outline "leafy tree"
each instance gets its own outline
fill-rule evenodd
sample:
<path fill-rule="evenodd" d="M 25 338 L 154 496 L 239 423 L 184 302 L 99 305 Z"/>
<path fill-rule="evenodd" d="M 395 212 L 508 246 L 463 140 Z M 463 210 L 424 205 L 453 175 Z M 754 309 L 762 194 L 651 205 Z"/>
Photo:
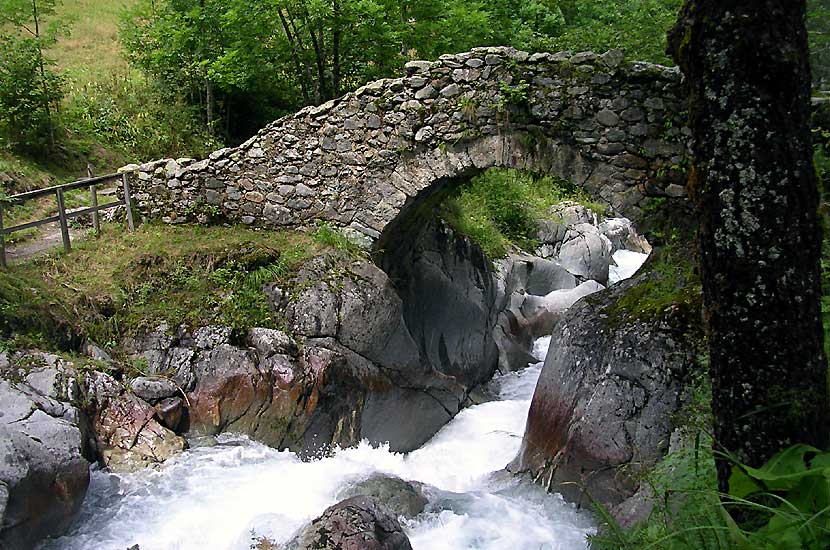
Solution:
<path fill-rule="evenodd" d="M 54 107 L 63 96 L 62 78 L 51 69 L 51 62 L 44 56 L 44 51 L 56 42 L 59 24 L 43 25 L 43 18 L 54 13 L 55 0 L 0 0 L 0 21 L 5 23 L 0 29 L 0 51 L 4 52 L 0 60 L 0 123 L 5 139 L 13 145 L 32 152 L 41 152 L 45 145 L 52 151 L 55 145 Z"/>
<path fill-rule="evenodd" d="M 604 51 L 616 48 L 624 50 L 629 58 L 662 63 L 672 63 L 665 53 L 665 33 L 676 19 L 682 0 L 562 0 L 557 3 L 562 14 L 564 21 L 559 33 L 551 38 L 547 45 L 552 50 L 564 49 L 577 51 L 584 50 Z"/>
<path fill-rule="evenodd" d="M 699 246 L 717 448 L 743 464 L 757 468 L 782 449 L 798 442 L 825 449 L 828 443 L 828 368 L 824 354 L 820 303 L 821 295 L 819 258 L 822 236 L 819 228 L 817 179 L 813 166 L 809 124 L 811 83 L 804 0 L 686 0 L 680 19 L 670 35 L 670 50 L 685 74 L 690 87 L 690 122 L 693 134 L 693 167 L 687 184 L 700 220 Z M 718 460 L 718 482 L 723 493 L 730 489 L 731 460 Z"/>
<path fill-rule="evenodd" d="M 131 61 L 172 89 L 185 89 L 192 102 L 201 106 L 205 121 L 232 138 L 250 135 L 265 122 L 304 105 L 319 104 L 374 79 L 396 75 L 407 60 L 415 58 L 428 59 L 478 46 L 507 45 L 531 51 L 559 49 L 604 49 L 623 46 L 631 56 L 663 61 L 663 33 L 670 25 L 680 0 L 597 0 L 588 3 L 565 0 L 141 0 L 126 16 L 122 36 Z"/>

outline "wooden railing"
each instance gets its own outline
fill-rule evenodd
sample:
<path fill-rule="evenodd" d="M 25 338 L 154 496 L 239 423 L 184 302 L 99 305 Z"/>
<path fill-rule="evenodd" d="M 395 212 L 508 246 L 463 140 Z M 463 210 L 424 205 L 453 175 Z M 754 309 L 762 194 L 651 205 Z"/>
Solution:
<path fill-rule="evenodd" d="M 6 201 L 0 201 L 0 266 L 7 267 L 6 259 L 5 236 L 11 233 L 56 222 L 60 223 L 63 245 L 65 252 L 71 250 L 71 246 L 68 220 L 77 217 L 92 213 L 93 226 L 96 232 L 100 232 L 100 222 L 98 212 L 124 205 L 126 209 L 127 224 L 130 231 L 135 230 L 130 195 L 130 171 L 122 173 L 93 177 L 66 184 L 54 186 L 10 196 Z M 56 196 L 58 215 L 5 228 L 3 224 L 3 209 L 19 205 L 27 201 L 52 194 Z M 98 206 L 98 198 L 97 189 L 100 184 L 120 180 L 123 187 L 124 199 Z M 65 192 L 85 187 L 89 188 L 91 203 L 90 207 L 67 212 L 64 198 Z"/>

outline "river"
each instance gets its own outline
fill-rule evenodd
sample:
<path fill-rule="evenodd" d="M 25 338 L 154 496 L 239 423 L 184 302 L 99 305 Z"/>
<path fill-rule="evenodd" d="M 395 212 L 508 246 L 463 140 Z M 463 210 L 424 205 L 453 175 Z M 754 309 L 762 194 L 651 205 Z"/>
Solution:
<path fill-rule="evenodd" d="M 518 454 L 530 403 L 551 337 L 536 340 L 533 355 L 541 361 L 519 372 L 496 376 L 489 386 L 490 393 L 498 399 L 464 409 L 420 449 L 404 455 L 365 442 L 354 448 L 339 450 L 320 460 L 303 462 L 293 453 L 273 449 L 242 437 L 226 434 L 204 446 L 195 446 L 157 469 L 120 476 L 95 469 L 82 512 L 69 534 L 40 547 L 44 550 L 124 550 L 138 543 L 141 550 L 248 550 L 254 538 L 264 536 L 279 543 L 287 542 L 297 530 L 339 500 L 338 492 L 378 471 L 427 484 L 430 502 L 425 511 L 413 520 L 402 520 L 414 550 L 582 550 L 587 547 L 586 536 L 594 532 L 592 516 L 529 482 L 506 473 L 502 468 Z M 633 274 L 646 256 L 629 252 L 615 255 L 618 265 L 611 273 L 612 283 Z"/>

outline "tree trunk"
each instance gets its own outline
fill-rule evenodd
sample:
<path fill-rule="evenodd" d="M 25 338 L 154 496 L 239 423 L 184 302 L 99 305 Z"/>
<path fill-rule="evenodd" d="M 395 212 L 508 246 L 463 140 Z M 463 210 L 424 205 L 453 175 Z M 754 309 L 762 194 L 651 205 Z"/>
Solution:
<path fill-rule="evenodd" d="M 297 41 L 289 25 L 288 21 L 280 8 L 277 11 L 287 39 L 291 49 L 292 58 L 301 88 L 305 105 L 310 104 L 310 97 L 308 89 L 308 83 L 310 79 L 307 68 L 306 69 L 300 59 Z"/>
<path fill-rule="evenodd" d="M 55 151 L 55 139 L 54 124 L 51 109 L 50 101 L 48 97 L 48 90 L 46 84 L 46 79 L 43 54 L 42 46 L 40 41 L 39 24 L 39 17 L 37 4 L 37 0 L 32 0 L 33 17 L 35 28 L 35 37 L 37 41 L 39 70 L 43 89 L 45 97 L 43 106 L 46 112 L 47 118 L 49 137 L 49 151 Z"/>
<path fill-rule="evenodd" d="M 315 100 L 318 105 L 328 98 L 325 93 L 325 55 L 322 42 L 322 28 L 319 29 L 319 36 L 315 31 L 312 19 L 307 11 L 304 14 L 310 38 L 315 54 L 315 61 L 317 69 L 317 81 L 315 91 Z"/>
<path fill-rule="evenodd" d="M 206 124 L 209 133 L 214 134 L 214 108 L 215 102 L 213 85 L 209 78 L 205 78 L 205 85 L 206 109 Z"/>
<path fill-rule="evenodd" d="M 699 246 L 713 395 L 716 447 L 749 466 L 759 467 L 778 451 L 798 442 L 824 448 L 828 442 L 827 366 L 822 345 L 819 266 L 821 235 L 817 211 L 819 200 L 813 165 L 809 126 L 810 81 L 804 0 L 686 0 L 678 22 L 669 35 L 669 50 L 686 75 L 690 90 L 690 122 L 693 134 L 693 165 L 687 186 L 700 220 Z M 731 462 L 722 458 L 717 461 L 720 490 L 727 492 Z"/>
<path fill-rule="evenodd" d="M 339 0 L 333 0 L 333 43 L 332 47 L 333 55 L 332 97 L 339 97 L 340 93 L 341 66 L 340 55 L 340 49 L 342 33 L 341 24 L 341 12 Z"/>

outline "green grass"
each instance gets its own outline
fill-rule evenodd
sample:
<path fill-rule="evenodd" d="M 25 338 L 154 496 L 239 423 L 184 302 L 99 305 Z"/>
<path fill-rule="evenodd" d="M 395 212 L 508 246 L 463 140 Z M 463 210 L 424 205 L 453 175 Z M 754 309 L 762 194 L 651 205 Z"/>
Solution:
<path fill-rule="evenodd" d="M 454 229 L 477 243 L 488 256 L 493 259 L 504 257 L 512 246 L 531 251 L 539 245 L 536 239 L 537 220 L 550 217 L 549 210 L 551 206 L 566 200 L 576 201 L 592 210 L 603 212 L 606 207 L 591 200 L 585 192 L 569 183 L 552 177 L 538 177 L 531 174 L 515 170 L 494 168 L 487 171 L 455 189 L 449 197 L 445 198 L 439 209 L 439 216 L 446 220 Z"/>
<path fill-rule="evenodd" d="M 115 74 L 126 74 L 131 71 L 128 63 L 123 54 L 118 37 L 118 28 L 121 14 L 124 9 L 134 5 L 136 0 L 64 0 L 57 6 L 56 17 L 71 24 L 71 34 L 60 39 L 56 47 L 48 54 L 53 58 L 72 84 L 79 87 L 104 80 Z"/>
<path fill-rule="evenodd" d="M 306 259 L 328 248 L 311 237 L 298 232 L 255 231 L 242 227 L 169 226 L 145 224 L 134 233 L 125 233 L 121 226 L 105 225 L 101 237 L 78 243 L 70 254 L 56 253 L 0 272 L 0 332 L 7 337 L 11 334 L 52 347 L 72 348 L 72 340 L 85 335 L 111 348 L 125 335 L 153 328 L 162 322 L 174 327 L 182 325 L 193 327 L 213 323 L 228 325 L 241 331 L 253 326 L 278 327 L 280 322 L 271 310 L 261 288 L 268 282 L 286 282 Z"/>
<path fill-rule="evenodd" d="M 315 241 L 324 246 L 338 250 L 349 256 L 356 258 L 361 258 L 366 256 L 366 251 L 357 243 L 335 227 L 326 222 L 318 223 L 317 228 L 312 235 Z"/>

